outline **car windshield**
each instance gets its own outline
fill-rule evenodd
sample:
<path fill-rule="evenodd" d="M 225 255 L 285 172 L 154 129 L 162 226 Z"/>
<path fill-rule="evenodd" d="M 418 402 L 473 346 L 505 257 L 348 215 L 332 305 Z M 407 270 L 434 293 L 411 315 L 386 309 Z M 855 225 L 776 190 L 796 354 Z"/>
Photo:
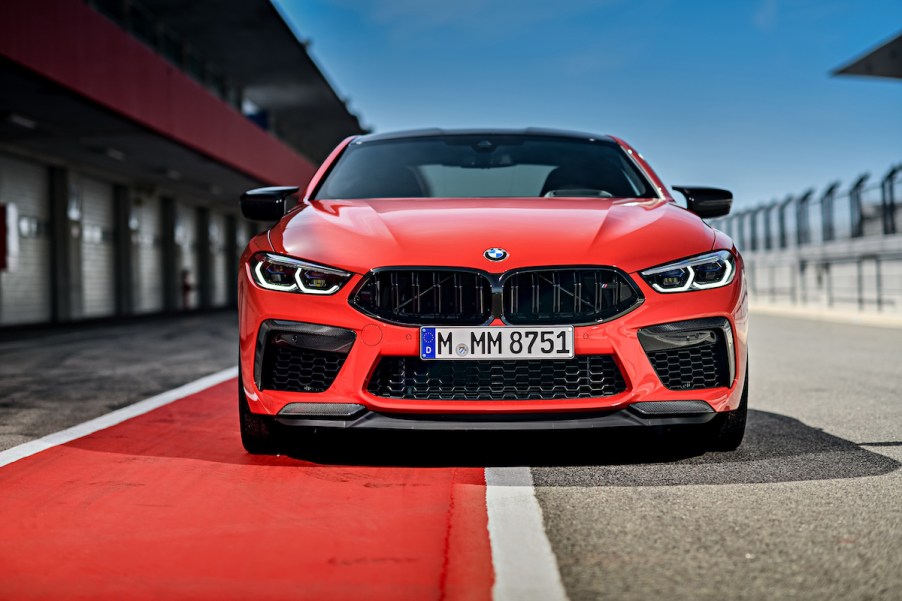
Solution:
<path fill-rule="evenodd" d="M 618 144 L 609 140 L 582 139 L 562 136 L 501 134 L 450 134 L 366 141 L 351 144 L 340 157 L 314 195 L 315 199 L 515 197 L 586 197 L 645 198 L 655 197 L 654 189 Z"/>

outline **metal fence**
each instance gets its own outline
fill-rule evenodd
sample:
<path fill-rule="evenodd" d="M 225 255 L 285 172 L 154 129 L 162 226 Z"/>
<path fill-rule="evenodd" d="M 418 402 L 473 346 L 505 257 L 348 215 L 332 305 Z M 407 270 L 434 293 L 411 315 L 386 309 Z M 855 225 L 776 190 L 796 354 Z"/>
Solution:
<path fill-rule="evenodd" d="M 826 242 L 878 235 L 890 235 L 902 232 L 902 164 L 893 167 L 879 182 L 869 183 L 870 174 L 863 174 L 845 189 L 839 181 L 832 183 L 819 193 L 814 189 L 750 209 L 736 212 L 724 218 L 712 221 L 712 225 L 729 234 L 742 251 L 778 250 L 809 245 L 819 245 Z"/>
<path fill-rule="evenodd" d="M 865 173 L 846 186 L 837 181 L 820 190 L 811 189 L 712 221 L 713 226 L 730 234 L 746 259 L 751 292 L 755 301 L 865 310 L 902 312 L 902 163 L 892 168 L 877 182 Z"/>

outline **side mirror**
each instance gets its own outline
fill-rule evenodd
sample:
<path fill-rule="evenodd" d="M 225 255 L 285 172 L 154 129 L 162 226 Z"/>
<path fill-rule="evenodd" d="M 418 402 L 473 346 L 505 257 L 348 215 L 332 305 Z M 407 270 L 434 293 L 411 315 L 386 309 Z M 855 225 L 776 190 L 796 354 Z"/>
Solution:
<path fill-rule="evenodd" d="M 730 212 L 733 198 L 732 193 L 726 190 L 716 188 L 700 187 L 673 186 L 673 189 L 683 194 L 686 199 L 688 210 L 703 218 L 711 218 L 725 216 Z"/>
<path fill-rule="evenodd" d="M 250 190 L 243 193 L 240 198 L 240 204 L 243 215 L 250 220 L 261 221 L 278 221 L 285 213 L 285 199 L 300 190 L 295 185 L 286 187 L 269 187 Z"/>

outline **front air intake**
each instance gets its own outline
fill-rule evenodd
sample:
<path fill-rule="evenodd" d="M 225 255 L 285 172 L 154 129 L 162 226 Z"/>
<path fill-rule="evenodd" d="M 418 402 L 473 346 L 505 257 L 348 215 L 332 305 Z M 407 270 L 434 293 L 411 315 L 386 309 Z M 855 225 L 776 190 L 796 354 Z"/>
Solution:
<path fill-rule="evenodd" d="M 724 318 L 707 318 L 660 325 L 641 329 L 637 334 L 650 362 L 663 385 L 670 390 L 695 390 L 731 386 L 735 373 L 735 362 L 732 331 L 728 320 Z"/>
<path fill-rule="evenodd" d="M 262 324 L 258 334 L 255 361 L 255 382 L 260 390 L 268 390 L 317 393 L 326 391 L 332 384 L 343 366 L 356 335 L 353 331 L 329 326 L 279 320 L 267 320 Z"/>

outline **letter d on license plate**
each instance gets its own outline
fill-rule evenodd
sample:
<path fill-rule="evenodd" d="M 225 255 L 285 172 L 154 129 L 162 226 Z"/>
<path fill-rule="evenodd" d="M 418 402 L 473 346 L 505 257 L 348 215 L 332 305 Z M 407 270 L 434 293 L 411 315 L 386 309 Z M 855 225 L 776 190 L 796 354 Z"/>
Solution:
<path fill-rule="evenodd" d="M 420 334 L 420 358 L 427 360 L 435 359 L 450 360 L 501 359 L 565 359 L 574 357 L 573 326 L 539 327 L 499 327 L 422 327 Z"/>

